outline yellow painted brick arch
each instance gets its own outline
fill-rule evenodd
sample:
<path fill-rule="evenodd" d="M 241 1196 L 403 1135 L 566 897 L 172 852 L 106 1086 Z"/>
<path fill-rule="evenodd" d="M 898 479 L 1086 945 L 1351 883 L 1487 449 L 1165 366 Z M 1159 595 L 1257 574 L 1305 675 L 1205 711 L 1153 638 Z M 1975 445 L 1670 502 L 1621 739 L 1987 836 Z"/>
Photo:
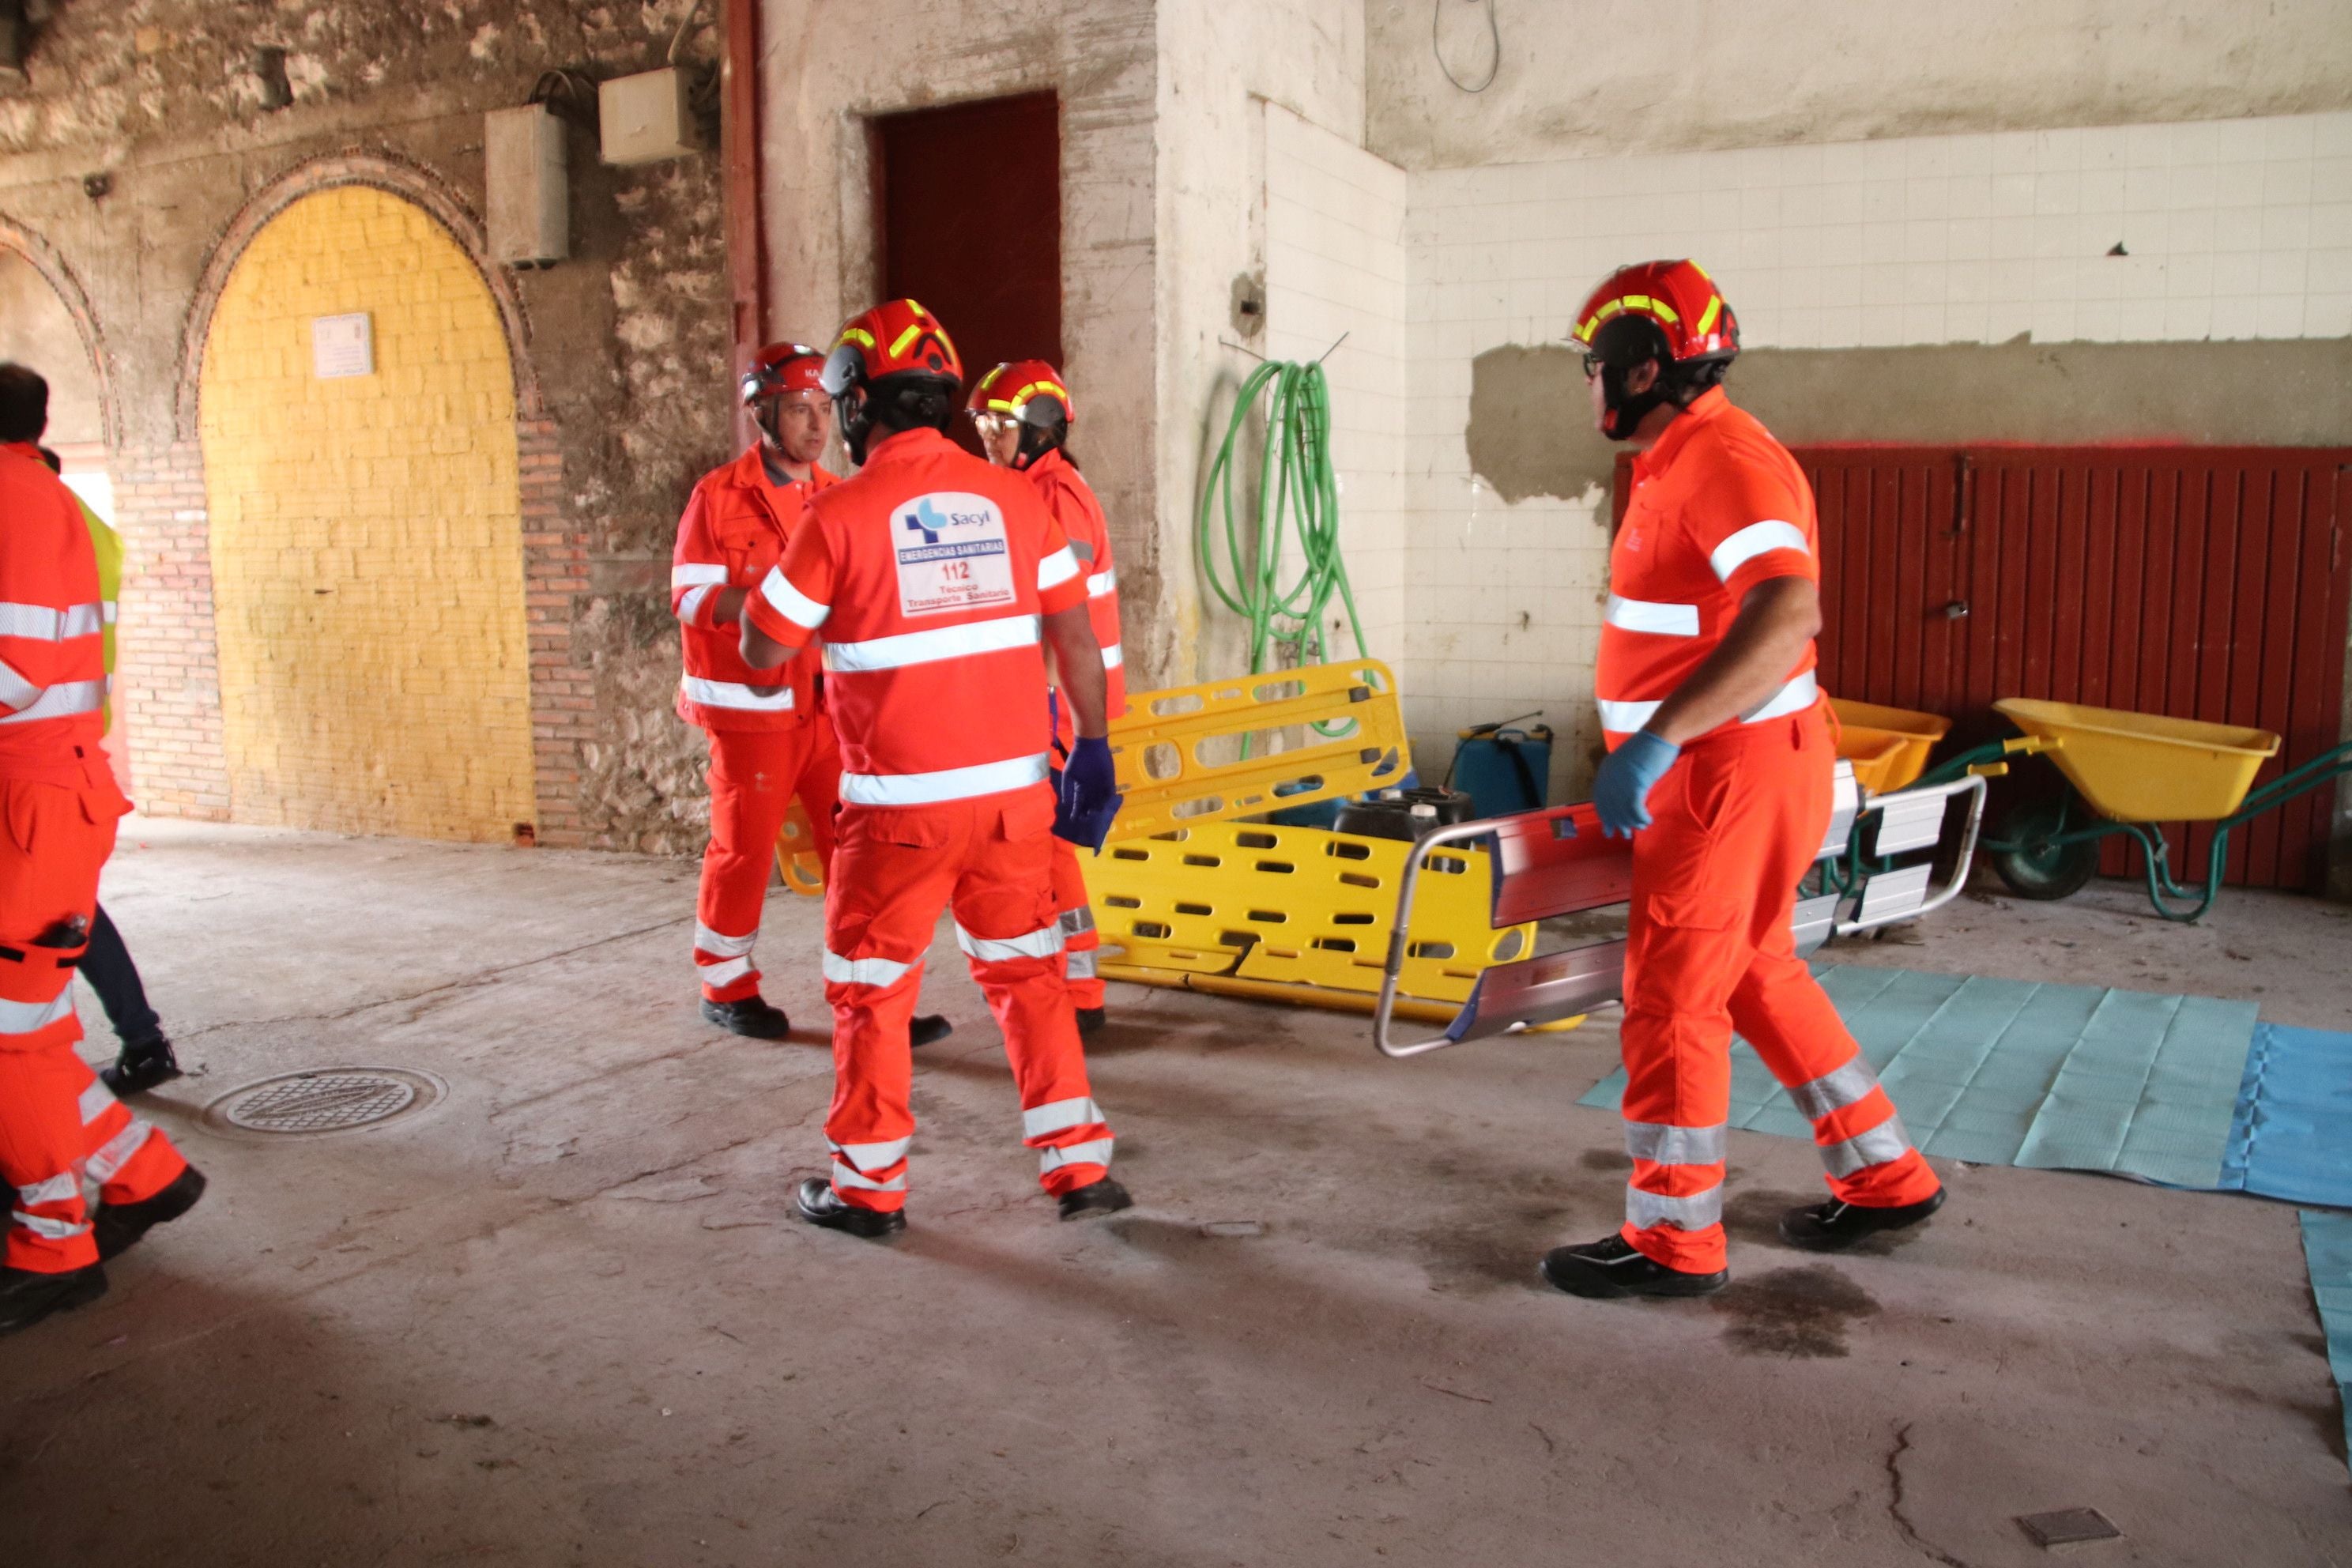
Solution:
<path fill-rule="evenodd" d="M 475 264 L 420 207 L 372 187 L 339 186 L 299 199 L 261 229 L 231 272 L 212 318 L 201 368 L 200 395 L 226 757 L 236 820 L 371 834 L 498 841 L 535 816 L 514 394 L 501 321 Z M 373 323 L 373 374 L 325 380 L 313 374 L 313 320 L 358 312 Z"/>

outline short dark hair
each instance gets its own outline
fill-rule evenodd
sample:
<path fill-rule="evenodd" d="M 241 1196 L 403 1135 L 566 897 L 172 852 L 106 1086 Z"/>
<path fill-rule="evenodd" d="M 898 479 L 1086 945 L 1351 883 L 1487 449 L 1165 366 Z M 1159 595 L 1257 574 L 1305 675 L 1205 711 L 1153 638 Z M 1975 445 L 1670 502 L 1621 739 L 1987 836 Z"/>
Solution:
<path fill-rule="evenodd" d="M 0 364 L 0 443 L 37 441 L 47 426 L 49 393 L 47 381 L 28 367 L 12 362 Z"/>

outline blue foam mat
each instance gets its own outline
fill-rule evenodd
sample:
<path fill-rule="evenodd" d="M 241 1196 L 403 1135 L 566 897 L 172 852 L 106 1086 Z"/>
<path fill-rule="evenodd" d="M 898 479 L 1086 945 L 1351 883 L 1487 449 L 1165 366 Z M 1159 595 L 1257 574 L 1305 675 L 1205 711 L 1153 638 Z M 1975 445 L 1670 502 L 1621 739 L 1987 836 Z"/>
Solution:
<path fill-rule="evenodd" d="M 2346 1415 L 2347 1452 L 2352 1452 L 2352 1215 L 2305 1211 L 2301 1215 L 2303 1237 L 2313 1291 L 2323 1326 L 2331 1372 L 2338 1387 L 2340 1405 Z"/>
<path fill-rule="evenodd" d="M 2253 1030 L 2219 1186 L 2295 1203 L 2352 1207 L 2352 1035 L 2260 1023 Z"/>
<path fill-rule="evenodd" d="M 1895 1103 L 1918 1146 L 1930 1155 L 2033 1168 L 2094 1170 L 2186 1187 L 2220 1188 L 2256 1020 L 2254 1005 L 2205 998 L 1832 964 L 1821 972 L 1822 982 Z M 1744 1041 L 1734 1043 L 1731 1126 L 1811 1139 L 1811 1126 Z M 1613 1110 L 1620 1103 L 1625 1077 L 1620 1068 L 1583 1097 L 1580 1103 Z"/>

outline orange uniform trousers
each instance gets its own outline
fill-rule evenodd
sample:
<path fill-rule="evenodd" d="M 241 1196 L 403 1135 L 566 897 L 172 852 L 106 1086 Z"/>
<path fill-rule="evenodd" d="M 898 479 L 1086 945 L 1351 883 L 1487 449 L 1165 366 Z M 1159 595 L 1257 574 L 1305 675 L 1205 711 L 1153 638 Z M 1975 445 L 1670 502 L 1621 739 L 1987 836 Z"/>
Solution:
<path fill-rule="evenodd" d="M 835 1089 L 825 1124 L 835 1194 L 851 1205 L 885 1212 L 904 1207 L 911 1138 L 909 1020 L 917 1003 L 924 960 L 942 909 L 952 910 L 958 941 L 1001 1028 L 1019 1093 L 1024 1142 L 1039 1152 L 1041 1185 L 1055 1196 L 1105 1178 L 1112 1153 L 1113 1137 L 1091 1095 L 1066 975 L 1052 874 L 1053 793 L 1041 784 L 1032 789 L 922 806 L 844 806 L 826 891 L 824 975 L 835 1018 Z"/>
<path fill-rule="evenodd" d="M 1066 980 L 1075 1007 L 1100 1009 L 1105 1005 L 1105 987 L 1098 973 L 1099 937 L 1076 846 L 1058 837 L 1053 837 L 1052 892 L 1064 940 Z"/>
<path fill-rule="evenodd" d="M 1622 1105 L 1632 1170 L 1623 1239 L 1671 1268 L 1710 1273 L 1726 1267 L 1721 1220 L 1732 1036 L 1736 1027 L 1811 1120 L 1833 1195 L 1861 1206 L 1895 1206 L 1926 1200 L 1939 1187 L 1854 1040 L 1792 943 L 1794 890 L 1819 851 L 1832 815 L 1834 749 L 1822 704 L 1801 714 L 1725 731 L 1687 746 L 1649 797 L 1654 824 L 1633 837 L 1633 887 L 1621 1043 L 1628 1080 Z"/>
<path fill-rule="evenodd" d="M 187 1168 L 165 1135 L 116 1100 L 74 1049 L 83 1037 L 69 987 L 95 909 L 100 871 L 111 851 L 123 801 L 92 747 L 93 766 L 85 787 L 0 779 L 0 1177 L 14 1192 L 4 1260 L 10 1268 L 44 1273 L 69 1272 L 99 1262 L 85 1194 L 86 1180 L 107 1204 L 136 1203 L 153 1197 Z"/>
<path fill-rule="evenodd" d="M 752 958 L 782 828 L 793 796 L 800 795 L 814 832 L 820 860 L 831 860 L 841 766 L 831 720 L 819 711 L 787 728 L 769 730 L 716 730 L 709 731 L 710 833 L 700 871 L 694 956 L 706 1000 L 730 1003 L 759 994 L 761 976 Z"/>

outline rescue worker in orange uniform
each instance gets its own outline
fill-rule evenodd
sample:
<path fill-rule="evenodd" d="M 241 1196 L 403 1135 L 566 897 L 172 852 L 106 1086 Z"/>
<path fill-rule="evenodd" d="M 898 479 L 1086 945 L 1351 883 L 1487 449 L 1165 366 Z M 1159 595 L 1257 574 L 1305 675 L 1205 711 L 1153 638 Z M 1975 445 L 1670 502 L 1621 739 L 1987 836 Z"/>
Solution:
<path fill-rule="evenodd" d="M 105 1293 L 104 1262 L 198 1202 L 205 1184 L 159 1130 L 121 1105 L 75 1050 L 83 1036 L 69 987 L 95 915 L 99 875 L 113 847 L 119 817 L 130 809 L 100 748 L 107 691 L 97 557 L 74 496 L 39 458 L 37 446 L 47 422 L 47 384 L 26 366 L 0 364 L 0 1176 L 14 1201 L 0 1269 L 0 1332 L 13 1331 Z M 85 1203 L 85 1181 L 97 1186 L 101 1205 L 94 1217 Z"/>
<path fill-rule="evenodd" d="M 1543 1258 L 1542 1274 L 1559 1289 L 1585 1297 L 1702 1295 L 1728 1281 L 1721 1213 L 1733 1030 L 1748 1041 L 1812 1122 L 1832 1198 L 1783 1215 L 1780 1232 L 1793 1246 L 1828 1251 L 1927 1218 L 1945 1194 L 1833 1007 L 1793 948 L 1793 894 L 1823 839 L 1832 809 L 1834 737 L 1813 673 L 1820 626 L 1818 530 L 1811 488 L 1794 459 L 1756 419 L 1730 404 L 1719 384 L 1739 344 L 1735 315 L 1706 272 L 1688 259 L 1625 267 L 1601 282 L 1576 321 L 1599 429 L 1638 450 L 1629 506 L 1614 542 L 1596 684 L 1608 753 L 1593 786 L 1603 831 L 1632 837 L 1633 887 L 1621 1043 L 1628 1079 L 1622 1108 L 1633 1167 L 1621 1231 L 1593 1245 L 1558 1247 Z"/>
<path fill-rule="evenodd" d="M 813 649 L 773 671 L 744 664 L 739 647 L 743 599 L 778 560 L 809 496 L 837 482 L 817 461 L 832 434 L 832 402 L 817 384 L 824 357 L 818 349 L 782 342 L 761 350 L 739 381 L 739 393 L 760 435 L 754 446 L 698 483 L 680 521 L 671 577 L 672 608 L 681 626 L 684 668 L 676 711 L 709 735 L 711 830 L 700 873 L 694 950 L 705 1019 L 755 1039 L 784 1037 L 789 1017 L 762 998 L 753 954 L 779 837 L 793 795 L 803 801 L 821 860 L 830 860 L 840 763 L 831 722 L 823 710 Z M 944 1018 L 917 1019 L 918 1044 L 947 1035 Z"/>
<path fill-rule="evenodd" d="M 958 449 L 943 434 L 959 405 L 962 371 L 948 332 L 914 300 L 893 300 L 845 325 L 824 370 L 845 442 L 861 471 L 814 499 L 780 565 L 768 573 L 743 612 L 742 655 L 755 669 L 778 667 L 822 633 L 824 667 L 844 762 L 835 855 L 826 891 L 824 968 L 835 1018 L 835 1089 L 825 1124 L 832 1176 L 800 1183 L 796 1206 L 808 1222 L 874 1238 L 903 1228 L 913 1122 L 907 1026 L 940 910 L 952 909 L 959 942 L 1002 1029 L 1020 1096 L 1023 1141 L 1040 1153 L 1040 1182 L 1066 1219 L 1127 1208 L 1129 1195 L 1108 1173 L 1114 1139 L 1091 1092 L 1065 975 L 1049 841 L 1057 830 L 1099 845 L 1118 802 L 1106 731 L 1104 669 L 1088 614 L 1085 574 L 1030 483 Z M 1044 648 L 1054 651 L 1076 735 L 1055 799 Z"/>
<path fill-rule="evenodd" d="M 1126 710 L 1119 606 L 1112 547 L 1102 507 L 1065 446 L 1075 405 L 1058 373 L 1046 361 L 1026 360 L 999 364 L 976 382 L 969 405 L 990 461 L 1026 474 L 1060 525 L 1087 579 L 1089 613 L 1108 678 L 1107 717 L 1117 721 Z M 1075 847 L 1058 837 L 1054 844 L 1054 889 L 1065 939 L 1067 973 L 1081 1037 L 1093 1035 L 1106 1022 L 1105 989 L 1097 970 L 1099 939 L 1084 877 Z M 1057 696 L 1055 707 L 1056 753 L 1066 758 L 1076 739 L 1069 701 Z"/>

